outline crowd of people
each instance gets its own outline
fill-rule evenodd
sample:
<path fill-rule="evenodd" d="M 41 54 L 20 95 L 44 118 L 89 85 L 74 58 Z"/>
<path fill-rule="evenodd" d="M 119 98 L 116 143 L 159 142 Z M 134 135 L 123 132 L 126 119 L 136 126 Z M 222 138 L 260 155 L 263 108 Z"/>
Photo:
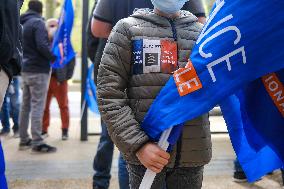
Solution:
<path fill-rule="evenodd" d="M 1 117 L 2 129 L 0 133 L 1 136 L 7 136 L 10 132 L 10 116 L 14 124 L 12 128 L 15 138 L 20 138 L 19 150 L 25 150 L 32 149 L 33 152 L 42 153 L 50 153 L 56 151 L 56 147 L 47 144 L 43 141 L 48 135 L 48 129 L 50 117 L 49 110 L 52 97 L 55 97 L 59 105 L 62 121 L 62 140 L 68 140 L 69 117 L 68 96 L 68 85 L 67 81 L 72 78 L 75 63 L 75 59 L 61 69 L 52 69 L 51 64 L 56 58 L 52 51 L 52 43 L 54 35 L 58 27 L 58 19 L 51 19 L 45 20 L 42 15 L 43 9 L 43 2 L 36 0 L 30 0 L 28 3 L 28 9 L 24 14 L 20 15 L 13 20 L 11 15 L 6 15 L 4 22 L 7 26 L 13 21 L 12 32 L 4 35 L 9 36 L 15 41 L 11 46 L 13 54 L 9 55 L 7 51 L 7 62 L 1 62 L 1 67 L 2 77 L 6 77 L 3 71 L 9 75 L 7 82 L 1 79 L 1 84 L 10 84 L 7 90 L 2 90 L 4 99 L 1 111 Z M 19 10 L 22 5 L 23 1 L 19 1 L 17 6 L 8 3 L 6 6 L 15 9 L 8 12 L 17 12 L 19 15 Z M 31 125 L 31 131 L 29 132 L 29 125 Z M 6 44 L 1 42 L 1 46 Z M 22 90 L 22 95 L 19 94 Z M 29 135 L 31 132 L 31 138 Z"/>
<path fill-rule="evenodd" d="M 119 159 L 119 189 L 138 189 L 147 168 L 158 173 L 151 188 L 156 189 L 190 188 L 197 189 L 202 188 L 204 166 L 211 161 L 212 149 L 209 117 L 208 113 L 186 123 L 177 143 L 170 151 L 165 151 L 155 144 L 139 126 L 151 104 L 161 89 L 175 70 L 186 66 L 192 49 L 206 19 L 204 7 L 201 0 L 121 0 L 117 1 L 107 0 L 97 0 L 94 5 L 88 28 L 88 56 L 95 65 L 94 77 L 97 88 L 98 103 L 102 117 L 101 124 L 102 132 L 93 165 L 95 173 L 93 177 L 93 189 L 105 189 L 109 188 L 114 147 L 114 143 L 121 153 Z M 56 58 L 52 51 L 52 42 L 58 26 L 58 19 L 50 19 L 46 21 L 42 18 L 43 7 L 42 1 L 37 0 L 28 0 L 28 10 L 20 16 L 19 11 L 22 5 L 23 1 L 0 0 L 1 4 L 0 9 L 2 17 L 0 40 L 0 100 L 2 129 L 0 135 L 5 136 L 11 132 L 10 117 L 13 121 L 13 133 L 15 138 L 20 138 L 19 150 L 31 150 L 38 153 L 52 153 L 57 151 L 56 147 L 47 144 L 44 140 L 48 135 L 48 128 L 50 124 L 50 114 L 49 110 L 52 97 L 56 98 L 60 109 L 62 129 L 62 140 L 68 140 L 69 119 L 68 94 L 68 80 L 72 78 L 75 64 L 75 59 L 61 69 L 54 69 L 50 66 Z M 236 160 L 234 177 L 237 181 L 246 180 L 244 173 Z M 31 137 L 27 133 L 31 124 Z M 19 91 L 22 90 L 22 98 Z"/>

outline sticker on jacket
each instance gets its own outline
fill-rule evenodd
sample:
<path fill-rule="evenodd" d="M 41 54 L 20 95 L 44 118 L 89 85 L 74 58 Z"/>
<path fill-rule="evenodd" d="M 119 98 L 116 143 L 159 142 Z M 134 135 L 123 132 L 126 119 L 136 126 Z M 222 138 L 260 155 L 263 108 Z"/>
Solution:
<path fill-rule="evenodd" d="M 142 39 L 138 40 L 133 40 L 132 45 L 133 52 L 132 59 L 133 64 L 132 71 L 134 75 L 146 73 L 161 73 L 159 72 L 168 73 L 173 73 L 177 68 L 178 63 L 177 62 L 177 46 L 176 42 L 171 41 L 167 40 L 155 40 L 145 39 Z"/>
<path fill-rule="evenodd" d="M 175 41 L 161 40 L 161 71 L 164 73 L 172 73 L 177 69 L 178 63 L 178 57 L 177 44 Z"/>
<path fill-rule="evenodd" d="M 143 60 L 144 58 L 143 65 L 143 73 L 151 73 L 160 72 L 161 70 L 160 66 L 161 48 L 161 44 L 160 40 L 153 40 L 143 39 Z"/>
<path fill-rule="evenodd" d="M 143 40 L 135 40 L 132 42 L 133 48 L 132 46 L 133 51 L 132 60 L 133 58 L 132 62 L 133 61 L 132 73 L 135 75 L 139 74 L 143 74 Z"/>

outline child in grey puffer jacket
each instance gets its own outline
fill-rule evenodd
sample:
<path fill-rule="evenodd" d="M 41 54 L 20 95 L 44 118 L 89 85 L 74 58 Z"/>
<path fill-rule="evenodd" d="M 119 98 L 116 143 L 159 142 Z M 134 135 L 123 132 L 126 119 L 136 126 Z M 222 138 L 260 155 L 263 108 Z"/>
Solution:
<path fill-rule="evenodd" d="M 100 111 L 103 119 L 107 125 L 110 136 L 123 155 L 127 162 L 130 176 L 130 187 L 133 189 L 138 189 L 147 167 L 158 174 L 152 187 L 154 189 L 158 189 L 163 188 L 163 183 L 166 183 L 168 189 L 198 189 L 202 187 L 203 171 L 203 166 L 210 161 L 212 152 L 211 143 L 208 114 L 202 116 L 190 121 L 185 124 L 182 135 L 171 153 L 166 152 L 159 148 L 155 143 L 151 141 L 147 135 L 140 127 L 140 125 L 147 111 L 159 92 L 166 83 L 174 71 L 186 65 L 188 61 L 190 53 L 201 30 L 202 25 L 197 22 L 197 18 L 187 11 L 179 11 L 185 0 L 157 0 L 152 2 L 155 7 L 154 11 L 146 9 L 138 11 L 128 18 L 119 21 L 113 30 L 108 40 L 101 62 L 98 77 L 97 91 Z M 173 11 L 169 6 L 163 7 L 164 3 L 172 5 Z"/>

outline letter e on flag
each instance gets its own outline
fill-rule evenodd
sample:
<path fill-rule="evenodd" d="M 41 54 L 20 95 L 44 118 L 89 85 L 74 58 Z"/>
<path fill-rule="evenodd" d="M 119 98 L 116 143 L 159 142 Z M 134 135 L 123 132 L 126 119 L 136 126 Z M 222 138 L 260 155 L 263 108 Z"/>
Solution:
<path fill-rule="evenodd" d="M 185 68 L 181 68 L 176 71 L 175 71 L 173 76 L 180 96 L 184 96 L 188 94 L 198 90 L 202 88 L 202 84 L 191 61 L 189 59 L 189 61 Z"/>

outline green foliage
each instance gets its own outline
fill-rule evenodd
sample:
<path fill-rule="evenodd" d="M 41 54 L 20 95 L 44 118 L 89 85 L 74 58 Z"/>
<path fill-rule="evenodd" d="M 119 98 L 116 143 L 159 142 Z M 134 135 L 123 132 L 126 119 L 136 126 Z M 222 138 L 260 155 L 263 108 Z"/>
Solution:
<path fill-rule="evenodd" d="M 215 1 L 216 0 L 203 0 L 203 4 L 204 4 L 207 15 L 208 15 L 212 7 L 212 6 Z"/>

